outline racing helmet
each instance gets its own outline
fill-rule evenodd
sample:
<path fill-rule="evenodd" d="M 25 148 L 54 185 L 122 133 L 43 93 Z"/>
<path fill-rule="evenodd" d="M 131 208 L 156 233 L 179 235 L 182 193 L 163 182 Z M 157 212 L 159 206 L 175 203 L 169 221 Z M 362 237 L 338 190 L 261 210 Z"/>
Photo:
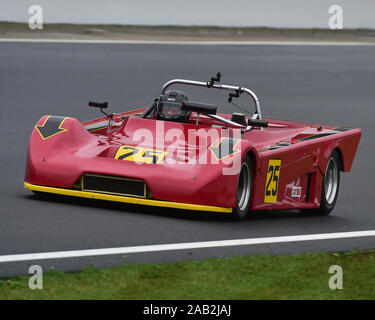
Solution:
<path fill-rule="evenodd" d="M 168 91 L 160 97 L 157 110 L 157 119 L 162 120 L 180 122 L 188 122 L 190 117 L 191 112 L 182 110 L 182 104 L 184 101 L 188 101 L 188 96 L 182 91 L 176 90 Z"/>

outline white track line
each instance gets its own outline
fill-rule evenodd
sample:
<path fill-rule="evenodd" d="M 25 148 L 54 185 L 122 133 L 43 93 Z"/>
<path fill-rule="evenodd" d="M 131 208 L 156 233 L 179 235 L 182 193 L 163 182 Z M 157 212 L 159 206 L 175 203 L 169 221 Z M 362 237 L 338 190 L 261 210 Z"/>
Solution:
<path fill-rule="evenodd" d="M 33 39 L 1 38 L 0 42 L 14 42 L 29 43 L 27 42 L 36 43 L 71 43 L 94 44 L 145 44 L 168 45 L 227 45 L 234 46 L 238 45 L 242 46 L 247 45 L 280 45 L 303 46 L 371 46 L 375 45 L 375 42 L 338 42 L 300 41 L 196 41 L 162 40 L 104 40 L 78 39 Z"/>
<path fill-rule="evenodd" d="M 134 253 L 139 253 L 163 251 L 179 250 L 223 247 L 279 243 L 294 242 L 318 240 L 343 239 L 347 238 L 370 237 L 375 236 L 375 230 L 370 230 L 366 231 L 343 232 L 335 233 L 314 234 L 306 235 L 287 236 L 273 237 L 269 237 L 245 239 L 227 240 L 216 241 L 194 242 L 170 244 L 152 245 L 112 248 L 64 251 L 24 254 L 6 255 L 0 256 L 0 262 L 10 262 L 36 260 L 72 258 L 107 255 L 114 255 Z"/>

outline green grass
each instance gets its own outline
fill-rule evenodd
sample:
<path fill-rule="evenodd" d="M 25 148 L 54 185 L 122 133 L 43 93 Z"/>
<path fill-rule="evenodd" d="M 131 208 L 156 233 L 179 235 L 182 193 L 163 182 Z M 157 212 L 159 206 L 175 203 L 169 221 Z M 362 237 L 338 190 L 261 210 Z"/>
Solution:
<path fill-rule="evenodd" d="M 44 274 L 44 290 L 29 290 L 28 285 L 29 276 L 21 276 L 0 281 L 0 299 L 375 299 L 375 251 L 361 251 L 357 252 L 335 254 L 329 253 L 318 253 L 291 255 L 255 255 L 251 256 L 213 259 L 165 264 L 131 264 L 119 267 L 107 269 L 98 269 L 89 267 L 80 272 L 66 273 L 59 271 L 49 271 Z M 328 282 L 331 275 L 328 270 L 331 265 L 340 265 L 343 269 L 343 290 L 331 290 L 328 286 Z"/>

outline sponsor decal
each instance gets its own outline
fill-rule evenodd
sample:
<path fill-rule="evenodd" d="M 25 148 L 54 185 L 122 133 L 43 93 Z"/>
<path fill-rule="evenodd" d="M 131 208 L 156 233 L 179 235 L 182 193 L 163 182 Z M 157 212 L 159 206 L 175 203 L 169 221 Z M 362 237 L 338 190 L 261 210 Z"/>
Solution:
<path fill-rule="evenodd" d="M 302 194 L 302 187 L 292 187 L 292 190 L 291 197 L 298 198 L 300 198 Z"/>

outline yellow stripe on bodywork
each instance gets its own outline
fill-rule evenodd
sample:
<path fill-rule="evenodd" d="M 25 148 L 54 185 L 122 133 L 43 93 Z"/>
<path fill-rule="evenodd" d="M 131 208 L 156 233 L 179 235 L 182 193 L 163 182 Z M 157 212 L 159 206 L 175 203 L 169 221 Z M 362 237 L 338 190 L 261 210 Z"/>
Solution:
<path fill-rule="evenodd" d="M 36 185 L 24 182 L 24 188 L 30 190 L 40 192 L 44 192 L 85 198 L 119 202 L 142 205 L 162 207 L 173 208 L 186 210 L 205 211 L 212 212 L 231 213 L 233 208 L 201 205 L 166 201 L 147 199 L 137 198 L 99 193 L 68 189 Z"/>

